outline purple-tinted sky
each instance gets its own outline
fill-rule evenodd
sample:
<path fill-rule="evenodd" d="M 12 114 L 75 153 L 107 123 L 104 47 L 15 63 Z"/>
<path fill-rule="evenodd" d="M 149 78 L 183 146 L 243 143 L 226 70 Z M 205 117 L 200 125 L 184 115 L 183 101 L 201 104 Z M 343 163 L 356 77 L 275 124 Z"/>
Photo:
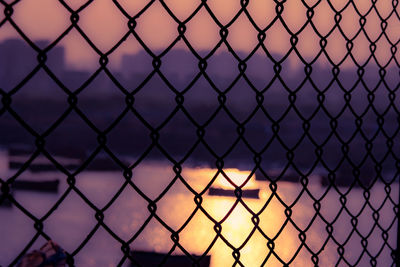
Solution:
<path fill-rule="evenodd" d="M 54 0 L 23 0 L 14 6 L 15 11 L 13 17 L 15 21 L 28 36 L 34 39 L 55 39 L 70 25 L 69 14 L 59 2 Z M 111 0 L 95 0 L 90 6 L 80 13 L 79 25 L 97 46 L 103 51 L 110 49 L 127 31 L 127 20 Z M 177 25 L 167 13 L 164 7 L 156 0 L 151 7 L 138 19 L 136 31 L 143 39 L 147 45 L 154 49 L 163 49 L 177 36 Z M 198 14 L 187 25 L 186 36 L 197 50 L 211 49 L 219 40 L 219 29 L 203 7 Z M 98 57 L 85 43 L 74 29 L 61 43 L 67 48 L 67 59 L 70 64 L 82 67 L 88 66 L 98 61 Z M 234 49 L 248 51 L 257 45 L 257 32 L 243 13 L 235 23 L 230 27 L 228 40 Z M 331 6 L 325 1 L 321 1 L 315 8 L 315 14 L 312 20 L 319 32 L 323 35 L 327 34 L 334 25 L 334 9 L 339 10 L 346 6 L 347 0 L 333 0 Z M 275 2 L 271 0 L 251 0 L 247 8 L 248 12 L 260 28 L 267 26 L 276 15 Z M 292 32 L 298 31 L 306 21 L 306 8 L 300 0 L 292 0 L 284 3 L 284 9 L 282 16 Z M 286 53 L 290 48 L 290 36 L 278 20 L 267 32 L 266 46 L 271 52 Z M 389 39 L 395 44 L 399 39 L 400 22 L 396 14 L 390 15 L 393 10 L 392 1 L 377 1 L 376 8 L 383 18 L 389 17 L 386 33 Z M 208 5 L 222 24 L 228 23 L 240 8 L 240 1 L 224 0 L 208 0 Z M 299 37 L 297 47 L 303 56 L 314 57 L 320 49 L 319 39 L 309 23 Z M 341 29 L 351 39 L 360 28 L 359 17 L 353 6 L 349 5 L 342 14 L 340 25 Z M 178 18 L 183 20 L 189 16 L 202 1 L 172 0 L 165 0 L 165 2 Z M 337 27 L 328 38 L 327 53 L 336 60 L 340 60 L 346 51 L 344 38 Z M 367 16 L 365 31 L 372 40 L 376 39 L 381 32 L 380 20 L 376 11 L 372 10 Z M 362 61 L 369 55 L 369 43 L 363 32 L 354 41 L 353 54 L 357 60 Z M 118 64 L 121 53 L 132 53 L 141 49 L 137 41 L 131 36 L 120 48 L 111 61 Z M 120 0 L 119 2 L 131 16 L 138 13 L 149 1 L 143 0 Z M 387 62 L 390 55 L 390 45 L 384 36 L 377 43 L 377 49 L 376 53 L 381 63 Z M 16 32 L 7 23 L 0 28 L 0 39 L 16 36 Z M 371 1 L 361 0 L 355 0 L 354 3 L 362 14 L 366 14 L 371 6 Z M 86 1 L 66 1 L 74 10 Z M 304 1 L 311 6 L 318 1 Z M 176 47 L 185 47 L 182 41 Z M 396 11 L 400 14 L 400 4 Z"/>

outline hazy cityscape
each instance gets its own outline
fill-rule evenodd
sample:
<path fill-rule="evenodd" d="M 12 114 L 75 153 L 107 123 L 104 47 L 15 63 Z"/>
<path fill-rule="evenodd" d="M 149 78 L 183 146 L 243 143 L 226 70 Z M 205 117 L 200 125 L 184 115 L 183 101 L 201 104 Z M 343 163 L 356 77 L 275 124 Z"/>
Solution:
<path fill-rule="evenodd" d="M 333 170 L 344 156 L 343 148 L 346 143 L 346 155 L 359 167 L 361 180 L 367 174 L 377 178 L 382 174 L 376 173 L 376 167 L 389 182 L 396 170 L 395 159 L 389 154 L 400 150 L 398 142 L 392 147 L 388 146 L 388 135 L 393 140 L 397 138 L 399 123 L 394 100 L 390 98 L 390 89 L 396 85 L 396 68 L 387 68 L 384 83 L 380 81 L 379 68 L 373 65 L 366 67 L 361 82 L 356 69 L 348 68 L 342 69 L 335 80 L 332 70 L 325 65 L 314 65 L 309 80 L 305 79 L 305 69 L 282 64 L 280 75 L 285 86 L 275 77 L 274 62 L 264 55 L 256 54 L 248 61 L 245 76 L 234 82 L 239 73 L 237 60 L 227 52 L 216 54 L 207 61 L 206 72 L 216 90 L 199 72 L 198 60 L 189 52 L 182 50 L 172 50 L 161 59 L 160 73 L 184 96 L 182 105 L 199 126 L 204 126 L 205 133 L 204 138 L 217 155 L 223 155 L 239 136 L 237 129 L 240 123 L 245 122 L 243 137 L 255 151 L 261 151 L 264 146 L 268 146 L 262 154 L 261 166 L 266 169 L 281 168 L 288 162 L 288 151 L 294 149 L 293 163 L 303 170 L 309 169 L 317 160 L 317 145 L 321 145 L 323 162 Z M 102 70 L 92 81 L 93 71 L 76 70 L 66 65 L 63 47 L 55 47 L 47 53 L 46 67 L 70 92 L 79 91 L 77 107 L 101 132 L 114 122 L 127 106 L 124 91 L 133 92 L 135 111 L 154 128 L 161 126 L 177 106 L 176 94 L 157 73 L 153 73 L 152 58 L 145 52 L 123 55 L 120 67 L 111 69 L 111 75 L 116 78 L 121 88 Z M 38 133 L 43 133 L 70 107 L 67 93 L 41 68 L 26 84 L 19 84 L 38 64 L 37 53 L 20 39 L 9 39 L 0 43 L 0 87 L 4 93 L 12 92 L 12 109 Z M 97 135 L 73 110 L 59 126 L 46 137 L 46 150 L 55 155 L 84 159 L 98 146 Z M 138 157 L 152 144 L 151 131 L 130 110 L 107 136 L 107 146 L 119 156 Z M 197 128 L 181 110 L 161 128 L 159 142 L 165 150 L 179 161 L 198 140 Z M 6 149 L 23 148 L 28 155 L 35 150 L 34 137 L 21 126 L 7 111 L 2 110 L 0 121 L 0 144 Z M 224 160 L 226 165 L 246 169 L 253 164 L 254 153 L 241 140 Z M 215 156 L 200 145 L 186 162 L 195 165 L 215 166 Z M 232 120 L 222 108 L 211 122 L 207 122 L 222 103 L 217 90 L 224 91 L 226 98 L 224 106 L 237 121 Z M 353 168 L 345 159 L 336 172 L 352 174 Z M 155 149 L 148 155 L 148 159 L 166 159 Z M 36 42 L 39 47 L 45 48 L 49 43 L 45 40 Z M 255 89 L 261 91 L 264 99 L 258 101 Z M 326 171 L 320 163 L 318 170 L 326 175 Z M 329 85 L 329 89 L 318 94 L 318 90 Z M 263 108 L 257 108 L 257 100 Z M 152 78 L 143 84 L 148 76 Z M 369 153 L 375 157 L 365 157 Z M 280 55 L 271 55 L 276 59 Z M 373 146 L 367 144 L 373 141 Z"/>

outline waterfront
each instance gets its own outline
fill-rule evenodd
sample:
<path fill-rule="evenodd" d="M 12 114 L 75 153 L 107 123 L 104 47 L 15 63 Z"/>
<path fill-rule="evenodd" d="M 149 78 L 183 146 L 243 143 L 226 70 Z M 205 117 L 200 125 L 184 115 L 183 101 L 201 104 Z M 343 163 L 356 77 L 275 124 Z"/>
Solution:
<path fill-rule="evenodd" d="M 355 263 L 362 252 L 363 254 L 359 266 L 370 265 L 369 253 L 373 256 L 377 255 L 377 266 L 389 266 L 392 261 L 390 248 L 386 245 L 380 250 L 384 241 L 380 227 L 389 228 L 394 218 L 393 205 L 386 196 L 384 184 L 376 183 L 371 190 L 369 204 L 376 209 L 380 207 L 378 220 L 379 226 L 375 225 L 371 208 L 367 205 L 358 217 L 357 231 L 353 231 L 351 218 L 344 209 L 333 225 L 333 235 L 338 242 L 345 243 L 344 257 L 351 263 Z M 95 213 L 75 192 L 71 192 L 58 208 L 44 223 L 44 232 L 69 252 L 73 252 L 83 241 L 96 224 Z M 148 204 L 129 184 L 119 197 L 104 213 L 104 223 L 122 239 L 128 240 L 138 231 L 150 214 L 147 208 Z M 32 221 L 17 209 L 18 208 L 0 208 L 0 265 L 7 266 L 18 254 L 35 234 Z M 125 182 L 121 172 L 99 172 L 91 171 L 79 174 L 76 178 L 76 187 L 98 208 L 104 207 Z M 193 194 L 178 180 L 157 204 L 157 215 L 173 229 L 178 231 L 196 207 Z M 101 226 L 96 233 L 78 254 L 75 258 L 76 266 L 116 266 L 123 255 L 120 246 Z M 155 199 L 175 176 L 171 166 L 164 162 L 151 161 L 140 165 L 134 170 L 132 180 L 149 198 Z M 204 253 L 215 237 L 214 224 L 199 210 L 179 235 L 179 242 L 189 253 L 199 255 Z M 67 188 L 66 179 L 58 172 L 38 173 L 44 178 L 57 177 L 61 182 L 58 194 L 49 194 L 18 191 L 13 194 L 16 200 L 35 216 L 39 218 L 47 212 Z M 170 232 L 153 218 L 145 229 L 131 245 L 131 249 L 167 253 L 173 245 Z M 239 203 L 227 219 L 222 224 L 222 234 L 233 246 L 238 247 L 244 242 L 253 229 L 252 215 Z M 285 209 L 274 195 L 265 210 L 261 213 L 259 227 L 271 238 L 275 237 L 286 220 Z M 246 266 L 260 266 L 270 251 L 266 240 L 257 229 L 241 252 L 240 261 Z M 299 233 L 289 221 L 275 240 L 274 252 L 285 261 L 289 261 L 295 254 L 301 244 Z M 315 214 L 314 202 L 305 192 L 292 209 L 291 219 L 302 229 L 306 229 Z M 235 197 L 210 196 L 204 193 L 202 206 L 217 221 L 222 219 L 234 204 Z M 201 191 L 217 171 L 209 168 L 184 168 L 181 175 L 197 192 Z M 314 253 L 320 250 L 328 236 L 325 224 L 318 216 L 306 233 L 306 244 Z M 232 250 L 219 238 L 208 253 L 211 257 L 211 266 L 229 266 L 233 264 Z M 243 199 L 253 211 L 258 212 L 271 197 L 271 191 L 268 182 L 255 181 L 254 176 L 244 188 L 260 188 L 260 199 Z M 342 206 L 339 200 L 339 194 L 331 189 L 321 202 L 320 214 L 329 221 L 333 221 Z M 285 203 L 291 204 L 303 188 L 299 183 L 279 182 L 277 192 Z M 360 211 L 365 203 L 362 189 L 354 187 L 346 197 L 346 206 L 348 211 L 355 215 Z M 334 266 L 338 258 L 337 246 L 330 238 L 319 257 L 319 266 Z M 312 266 L 311 255 L 303 245 L 291 266 Z M 307 188 L 316 198 L 321 197 L 327 188 L 310 179 L 310 183 Z M 248 176 L 250 172 L 228 169 L 226 174 L 238 183 Z M 388 232 L 388 244 L 394 248 L 396 244 L 396 220 Z M 216 187 L 229 188 L 229 183 L 220 175 L 215 182 Z M 265 266 L 283 266 L 272 254 Z M 394 201 L 398 200 L 398 184 L 394 183 L 390 195 Z M 363 253 L 362 240 L 358 234 L 368 236 L 367 253 Z M 39 248 L 45 241 L 40 237 L 31 248 Z M 342 260 L 337 266 L 346 266 Z M 183 254 L 177 248 L 174 253 Z M 351 238 L 345 241 L 351 232 Z M 340 188 L 344 192 L 348 188 Z"/>

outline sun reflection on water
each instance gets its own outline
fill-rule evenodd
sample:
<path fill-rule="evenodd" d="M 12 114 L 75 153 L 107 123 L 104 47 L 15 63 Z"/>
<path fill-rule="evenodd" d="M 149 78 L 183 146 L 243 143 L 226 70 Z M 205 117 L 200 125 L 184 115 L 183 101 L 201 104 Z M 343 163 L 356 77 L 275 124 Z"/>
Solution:
<path fill-rule="evenodd" d="M 246 266 L 260 266 L 270 251 L 267 245 L 267 239 L 256 229 L 252 219 L 253 215 L 244 207 L 242 203 L 237 203 L 236 197 L 218 196 L 211 196 L 206 193 L 203 197 L 203 201 L 202 206 L 206 212 L 218 222 L 221 222 L 221 234 L 223 238 L 219 237 L 210 251 L 211 259 L 211 266 L 231 266 L 235 261 L 232 254 L 234 250 L 231 246 L 235 248 L 240 248 L 240 262 Z M 214 224 L 204 215 L 194 216 L 192 221 L 183 232 L 183 242 L 192 253 L 199 255 L 203 254 L 206 248 L 217 235 L 214 229 Z M 260 214 L 260 227 L 264 233 L 273 238 L 285 220 L 284 210 L 277 201 L 271 201 L 266 212 Z M 266 184 L 257 182 L 253 174 L 250 179 L 242 189 L 247 189 L 260 188 L 260 199 L 254 199 L 242 198 L 243 202 L 255 213 L 261 210 L 263 206 L 270 196 L 271 192 L 267 190 Z M 217 174 L 217 170 L 209 168 L 194 168 L 183 170 L 183 176 L 193 183 L 200 182 L 196 187 L 200 185 L 202 180 L 209 180 Z M 227 177 L 238 186 L 242 185 L 251 175 L 251 171 L 244 171 L 233 168 L 223 170 Z M 234 189 L 233 185 L 220 173 L 211 187 L 227 189 Z M 285 235 L 284 239 L 280 240 L 280 246 L 285 248 L 290 253 L 295 250 L 289 248 L 295 243 L 291 240 L 298 235 L 290 236 Z M 265 266 L 281 266 L 281 263 L 276 262 L 272 265 L 268 264 Z M 191 242 L 185 243 L 186 239 L 191 240 Z M 231 244 L 226 244 L 224 239 Z M 273 262 L 272 259 L 267 262 Z M 196 188 L 201 190 L 204 188 Z"/>
<path fill-rule="evenodd" d="M 204 191 L 206 187 L 220 188 L 234 191 L 235 187 L 217 169 L 207 168 L 183 168 L 181 175 L 190 186 L 199 193 L 203 191 L 201 207 L 213 220 L 209 218 L 199 209 L 190 221 L 179 234 L 179 243 L 190 253 L 196 255 L 203 255 L 212 244 L 212 248 L 206 254 L 211 256 L 211 267 L 232 266 L 235 262 L 233 255 L 234 249 L 239 249 L 240 255 L 239 261 L 245 266 L 261 266 L 268 254 L 270 256 L 264 266 L 282 266 L 283 264 L 272 254 L 270 249 L 267 245 L 268 239 L 260 233 L 260 229 L 268 238 L 273 239 L 275 246 L 273 251 L 284 261 L 289 261 L 299 247 L 298 231 L 289 223 L 285 225 L 287 218 L 284 212 L 285 208 L 272 193 L 267 182 L 255 181 L 255 175 L 251 175 L 251 171 L 245 171 L 233 168 L 222 169 L 224 173 L 236 186 L 240 186 L 251 176 L 242 189 L 260 189 L 259 198 L 242 198 L 242 202 L 238 202 L 236 197 L 208 195 L 208 191 Z M 178 231 L 196 208 L 193 196 L 178 179 L 176 183 L 157 205 L 157 213 L 173 230 Z M 134 242 L 133 249 L 149 250 L 161 253 L 167 253 L 173 245 L 170 236 L 171 234 L 158 223 L 152 222 L 139 238 L 140 242 Z M 166 172 L 165 167 L 148 165 L 148 170 L 141 172 L 143 180 L 137 179 L 136 183 L 149 188 L 159 183 Z M 310 254 L 296 256 L 296 266 L 306 266 L 310 263 Z M 292 195 L 297 194 L 292 184 L 282 183 L 282 198 L 285 194 Z M 213 242 L 217 236 L 215 229 L 215 223 L 219 223 L 221 227 L 220 236 Z M 258 230 L 252 220 L 254 213 L 259 217 Z M 172 254 L 184 254 L 177 247 Z M 160 175 L 148 175 L 151 173 L 157 173 Z M 209 184 L 214 177 L 214 183 Z M 312 233 L 307 238 L 314 237 Z M 171 173 L 170 180 L 175 174 Z M 247 210 L 245 204 L 251 211 Z"/>

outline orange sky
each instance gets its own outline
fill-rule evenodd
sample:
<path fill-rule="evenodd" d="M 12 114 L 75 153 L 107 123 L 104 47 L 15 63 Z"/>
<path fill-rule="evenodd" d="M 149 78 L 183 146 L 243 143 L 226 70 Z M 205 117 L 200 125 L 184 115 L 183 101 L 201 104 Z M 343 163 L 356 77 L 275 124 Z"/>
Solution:
<path fill-rule="evenodd" d="M 69 14 L 57 0 L 23 0 L 14 6 L 15 11 L 13 18 L 21 28 L 31 39 L 54 39 L 69 26 Z M 81 12 L 79 25 L 97 46 L 104 52 L 111 48 L 127 31 L 127 20 L 115 6 L 111 0 L 95 0 L 89 7 Z M 160 2 L 156 1 L 138 20 L 136 30 L 147 45 L 154 49 L 163 49 L 177 36 L 177 25 L 167 13 Z M 200 50 L 212 48 L 219 40 L 219 29 L 204 8 L 187 25 L 186 36 L 196 49 Z M 68 64 L 85 68 L 98 61 L 97 57 L 74 30 L 61 43 L 66 47 Z M 257 32 L 243 13 L 239 18 L 229 29 L 228 39 L 233 48 L 247 52 L 257 44 Z M 262 28 L 269 24 L 276 15 L 275 10 L 275 2 L 271 0 L 250 0 L 247 9 L 258 26 Z M 296 31 L 306 22 L 306 9 L 300 0 L 291 0 L 285 2 L 282 16 L 292 31 Z M 284 53 L 290 48 L 289 35 L 278 20 L 268 31 L 265 45 L 271 52 Z M 315 9 L 313 21 L 321 34 L 326 34 L 334 25 L 334 12 L 326 0 L 322 0 Z M 240 8 L 240 1 L 226 0 L 208 0 L 208 5 L 223 24 L 227 24 Z M 299 36 L 297 47 L 303 56 L 310 57 L 315 56 L 319 49 L 319 39 L 309 25 Z M 202 2 L 199 0 L 165 0 L 166 4 L 170 7 L 179 19 L 184 19 Z M 359 28 L 359 17 L 353 7 L 349 6 L 342 14 L 343 18 L 340 24 L 347 36 L 351 38 Z M 336 29 L 328 39 L 327 51 L 336 60 L 342 58 L 345 51 L 345 42 L 340 32 Z M 369 44 L 363 33 L 355 39 L 353 53 L 357 60 L 363 61 L 369 54 Z M 140 46 L 134 38 L 130 37 L 111 58 L 111 63 L 118 64 L 121 54 L 134 52 L 139 50 Z M 376 39 L 380 32 L 380 19 L 374 10 L 368 16 L 365 28 L 370 38 Z M 400 39 L 400 21 L 394 14 L 388 21 L 387 33 L 390 40 L 394 43 Z M 119 0 L 120 4 L 125 8 L 130 15 L 134 15 L 145 6 L 148 1 L 142 0 Z M 382 63 L 386 62 L 389 58 L 390 44 L 384 37 L 377 44 L 377 54 Z M 382 17 L 387 17 L 393 8 L 390 0 L 383 0 L 377 2 L 377 8 Z M 7 22 L 0 30 L 0 39 L 17 35 Z M 354 0 L 361 13 L 365 13 L 371 5 L 371 1 L 363 0 Z M 345 4 L 347 0 L 331 0 L 335 9 L 341 9 Z M 79 7 L 85 1 L 71 0 L 66 2 L 74 8 Z M 317 1 L 305 1 L 311 5 Z M 177 47 L 184 47 L 184 43 L 179 43 Z M 400 4 L 396 10 L 400 13 Z M 400 59 L 399 51 L 396 58 Z"/>

